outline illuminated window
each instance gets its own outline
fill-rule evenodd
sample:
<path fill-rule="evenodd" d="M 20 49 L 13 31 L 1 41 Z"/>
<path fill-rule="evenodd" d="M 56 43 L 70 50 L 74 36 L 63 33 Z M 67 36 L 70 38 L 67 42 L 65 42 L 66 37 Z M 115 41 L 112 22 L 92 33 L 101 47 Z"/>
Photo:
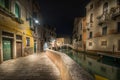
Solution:
<path fill-rule="evenodd" d="M 30 46 L 30 38 L 28 37 L 26 37 L 26 46 Z"/>
<path fill-rule="evenodd" d="M 22 17 L 21 16 L 20 8 L 18 4 L 16 2 L 15 4 L 15 16 L 18 18 Z"/>
<path fill-rule="evenodd" d="M 103 8 L 103 14 L 107 14 L 108 12 L 108 3 L 106 3 L 108 2 L 104 3 Z"/>

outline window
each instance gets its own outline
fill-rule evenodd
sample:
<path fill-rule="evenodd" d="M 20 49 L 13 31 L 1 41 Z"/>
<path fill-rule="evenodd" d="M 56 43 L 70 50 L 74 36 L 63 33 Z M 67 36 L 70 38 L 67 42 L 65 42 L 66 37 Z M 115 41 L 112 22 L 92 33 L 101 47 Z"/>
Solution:
<path fill-rule="evenodd" d="M 20 8 L 18 4 L 16 2 L 15 5 L 15 16 L 18 18 L 22 17 L 21 16 L 20 12 Z"/>
<path fill-rule="evenodd" d="M 0 5 L 8 9 L 9 9 L 9 0 L 0 0 Z"/>
<path fill-rule="evenodd" d="M 30 17 L 29 21 L 29 25 L 32 26 L 32 19 Z"/>
<path fill-rule="evenodd" d="M 89 42 L 89 46 L 92 46 L 92 42 Z"/>
<path fill-rule="evenodd" d="M 4 7 L 5 5 L 5 1 L 4 0 L 0 0 L 0 5 Z"/>
<path fill-rule="evenodd" d="M 37 16 L 37 12 L 33 12 L 33 16 L 36 20 Z"/>
<path fill-rule="evenodd" d="M 106 3 L 108 2 L 104 3 L 103 8 L 103 14 L 107 14 L 108 12 L 108 3 Z"/>
<path fill-rule="evenodd" d="M 3 31 L 2 34 L 4 36 L 14 37 L 14 34 L 12 33 L 7 32 Z"/>
<path fill-rule="evenodd" d="M 120 32 L 120 22 L 118 22 L 117 30 L 119 34 Z"/>
<path fill-rule="evenodd" d="M 106 35 L 107 33 L 107 27 L 103 27 L 105 28 L 102 28 L 102 35 Z"/>
<path fill-rule="evenodd" d="M 81 34 L 79 40 L 81 41 L 82 40 L 82 36 Z"/>
<path fill-rule="evenodd" d="M 90 7 L 90 9 L 93 9 L 93 4 L 91 4 Z"/>
<path fill-rule="evenodd" d="M 5 2 L 5 8 L 9 9 L 9 5 L 10 1 L 8 0 L 4 0 Z"/>
<path fill-rule="evenodd" d="M 22 36 L 20 35 L 16 35 L 16 39 L 18 40 L 22 40 Z"/>
<path fill-rule="evenodd" d="M 90 38 L 92 38 L 92 34 L 93 36 L 92 32 L 90 32 L 89 37 Z"/>
<path fill-rule="evenodd" d="M 90 21 L 92 24 L 93 20 L 93 14 L 91 14 L 90 17 Z"/>
<path fill-rule="evenodd" d="M 107 41 L 102 41 L 101 44 L 101 46 L 107 46 Z"/>
<path fill-rule="evenodd" d="M 117 0 L 117 5 L 120 5 L 120 0 Z"/>
<path fill-rule="evenodd" d="M 118 40 L 118 51 L 120 51 L 120 40 Z"/>
<path fill-rule="evenodd" d="M 82 31 L 82 23 L 80 23 L 80 28 Z"/>
<path fill-rule="evenodd" d="M 26 46 L 30 46 L 30 38 L 28 37 L 26 37 Z"/>

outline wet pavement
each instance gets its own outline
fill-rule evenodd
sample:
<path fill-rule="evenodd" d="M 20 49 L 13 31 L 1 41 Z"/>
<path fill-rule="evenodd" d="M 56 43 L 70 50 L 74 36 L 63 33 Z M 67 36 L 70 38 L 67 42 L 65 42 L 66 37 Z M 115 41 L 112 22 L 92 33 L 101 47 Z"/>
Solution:
<path fill-rule="evenodd" d="M 25 57 L 23 57 L 11 60 L 5 61 L 1 64 L 0 65 L 0 80 L 61 80 L 60 73 L 58 69 L 53 62 L 49 59 L 45 53 L 41 53 L 43 54 L 35 54 Z"/>

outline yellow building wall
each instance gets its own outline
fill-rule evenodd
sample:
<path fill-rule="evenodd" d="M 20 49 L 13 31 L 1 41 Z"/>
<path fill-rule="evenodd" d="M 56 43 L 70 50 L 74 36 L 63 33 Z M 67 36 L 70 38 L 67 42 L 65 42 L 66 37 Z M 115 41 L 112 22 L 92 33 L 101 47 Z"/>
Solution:
<path fill-rule="evenodd" d="M 29 25 L 29 21 L 26 21 L 26 17 L 22 16 L 21 15 L 21 19 L 25 22 L 22 24 L 21 24 L 16 21 L 15 20 L 13 16 L 13 18 L 9 16 L 4 13 L 3 14 L 0 10 L 0 33 L 2 33 L 2 31 L 9 32 L 9 33 L 13 33 L 14 35 L 13 41 L 15 41 L 12 43 L 17 43 L 16 42 L 16 35 L 21 35 L 22 37 L 22 56 L 25 55 L 25 51 L 24 50 L 26 47 L 31 49 L 33 49 L 28 52 L 31 53 L 33 52 L 34 42 L 33 35 Z M 0 56 L 0 62 L 2 62 L 3 58 L 2 43 L 2 34 L 0 34 L 0 49 L 1 49 L 0 54 L 1 58 Z M 12 49 L 13 47 L 13 52 L 12 55 L 13 53 L 13 58 L 16 58 L 16 45 L 14 44 L 13 45 Z M 30 46 L 26 46 L 26 37 L 29 37 L 30 39 Z"/>
<path fill-rule="evenodd" d="M 5 15 L 0 15 L 0 30 L 5 31 L 12 33 L 21 35 L 26 37 L 30 37 L 30 47 L 33 47 L 33 43 L 34 41 L 33 40 L 32 31 L 31 31 L 27 20 L 26 22 L 24 19 L 24 24 L 19 24 L 19 23 L 14 21 L 9 17 L 3 16 Z M 26 45 L 26 38 L 22 40 L 25 42 L 23 42 L 25 47 Z"/>

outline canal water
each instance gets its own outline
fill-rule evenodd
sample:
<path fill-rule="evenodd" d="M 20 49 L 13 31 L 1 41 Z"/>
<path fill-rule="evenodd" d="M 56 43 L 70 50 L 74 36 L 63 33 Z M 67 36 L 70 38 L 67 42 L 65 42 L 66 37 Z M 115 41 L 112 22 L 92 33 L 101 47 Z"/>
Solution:
<path fill-rule="evenodd" d="M 77 63 L 90 73 L 92 75 L 95 77 L 97 76 L 95 75 L 102 77 L 103 79 L 98 79 L 101 80 L 105 79 L 103 80 L 120 80 L 120 60 L 117 61 L 113 58 L 108 57 L 106 56 L 102 57 L 102 60 L 99 55 L 90 55 L 86 53 L 82 52 L 78 51 L 80 52 L 74 50 L 70 48 L 62 48 L 60 49 L 59 50 L 59 51 L 65 53 L 70 57 Z"/>

